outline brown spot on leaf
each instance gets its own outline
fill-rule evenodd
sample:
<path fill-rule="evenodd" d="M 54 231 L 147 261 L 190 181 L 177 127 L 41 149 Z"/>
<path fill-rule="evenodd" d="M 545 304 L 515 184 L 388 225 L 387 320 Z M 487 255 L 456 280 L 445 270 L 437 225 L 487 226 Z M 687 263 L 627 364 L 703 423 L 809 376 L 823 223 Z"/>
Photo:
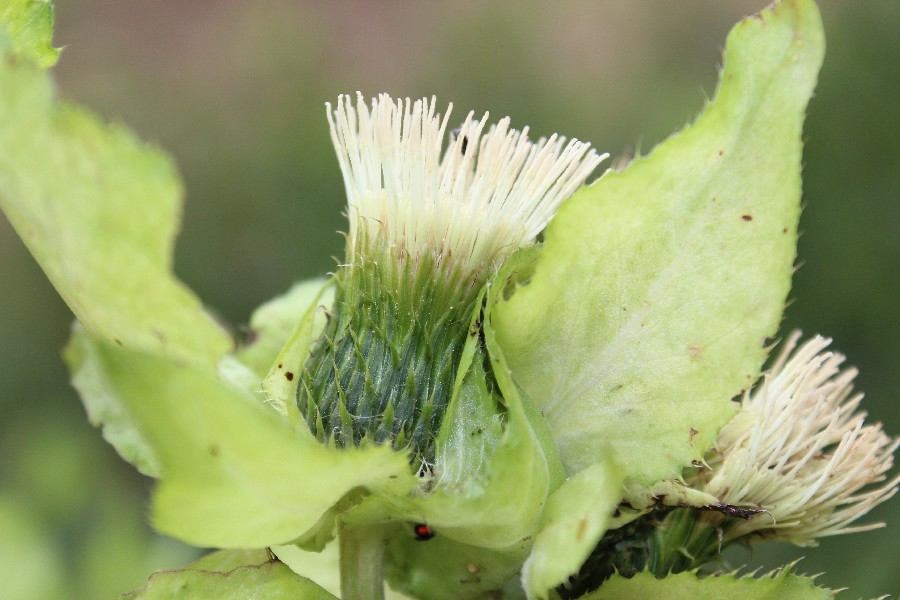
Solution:
<path fill-rule="evenodd" d="M 576 534 L 576 539 L 579 541 L 583 540 L 586 534 L 589 523 L 588 519 L 586 517 L 582 517 L 578 524 L 578 528 Z"/>
<path fill-rule="evenodd" d="M 690 344 L 688 346 L 689 358 L 693 361 L 697 361 L 700 357 L 702 352 L 702 348 L 698 345 Z"/>
<path fill-rule="evenodd" d="M 294 377 L 294 374 L 291 372 L 289 371 L 285 373 L 285 377 L 288 381 L 292 381 Z"/>
<path fill-rule="evenodd" d="M 694 440 L 695 436 L 700 432 L 697 430 L 690 426 L 689 431 L 689 442 L 692 447 L 693 445 Z"/>
<path fill-rule="evenodd" d="M 478 336 L 481 330 L 482 325 L 480 320 L 476 319 L 470 329 L 470 336 L 474 338 L 474 337 Z"/>
<path fill-rule="evenodd" d="M 209 451 L 210 455 L 214 457 L 218 457 L 220 453 L 220 449 L 218 445 L 216 444 L 211 444 L 209 447 Z"/>
<path fill-rule="evenodd" d="M 752 221 L 753 217 L 749 214 L 745 214 L 741 216 L 741 219 L 746 222 L 748 222 Z"/>

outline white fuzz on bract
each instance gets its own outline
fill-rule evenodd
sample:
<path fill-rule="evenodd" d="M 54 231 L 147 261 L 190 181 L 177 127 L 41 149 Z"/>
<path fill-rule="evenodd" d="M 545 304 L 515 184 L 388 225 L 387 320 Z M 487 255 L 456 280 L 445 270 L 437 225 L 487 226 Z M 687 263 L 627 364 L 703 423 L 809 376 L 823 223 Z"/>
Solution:
<path fill-rule="evenodd" d="M 863 394 L 852 392 L 856 369 L 839 370 L 845 356 L 824 351 L 832 340 L 817 336 L 795 351 L 800 332 L 795 332 L 790 337 L 771 370 L 756 390 L 745 395 L 740 413 L 721 430 L 717 443 L 718 456 L 711 461 L 712 470 L 706 473 L 703 489 L 728 504 L 766 510 L 749 521 L 737 522 L 728 532 L 729 538 L 752 533 L 768 535 L 800 545 L 814 545 L 814 538 L 878 528 L 882 523 L 850 527 L 853 522 L 896 493 L 900 477 L 880 486 L 871 485 L 885 480 L 900 440 L 893 440 L 882 431 L 880 423 L 864 424 L 865 412 L 856 412 Z"/>
<path fill-rule="evenodd" d="M 339 96 L 336 111 L 327 103 L 327 114 L 347 193 L 350 225 L 348 259 L 353 263 L 359 239 L 383 243 L 415 262 L 426 253 L 432 253 L 437 265 L 462 268 L 465 273 L 475 273 L 495 264 L 523 245 L 530 244 L 550 220 L 561 202 L 574 193 L 606 155 L 598 156 L 587 143 L 554 136 L 534 142 L 527 140 L 527 127 L 521 132 L 511 129 L 508 116 L 485 131 L 487 113 L 478 121 L 471 111 L 445 152 L 441 153 L 452 104 L 443 116 L 435 112 L 436 100 L 396 100 L 383 93 L 368 106 L 360 93 L 354 106 L 349 96 Z"/>

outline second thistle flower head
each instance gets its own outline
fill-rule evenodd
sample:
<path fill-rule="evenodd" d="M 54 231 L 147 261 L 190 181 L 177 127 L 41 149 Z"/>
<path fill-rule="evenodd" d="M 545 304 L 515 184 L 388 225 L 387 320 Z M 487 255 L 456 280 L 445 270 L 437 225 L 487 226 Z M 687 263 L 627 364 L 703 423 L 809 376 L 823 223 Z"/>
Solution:
<path fill-rule="evenodd" d="M 840 370 L 845 356 L 825 350 L 831 341 L 818 336 L 797 348 L 799 333 L 794 333 L 758 389 L 745 395 L 740 413 L 721 430 L 718 440 L 718 452 L 703 488 L 726 504 L 763 509 L 763 513 L 747 521 L 736 521 L 726 534 L 731 538 L 752 534 L 774 537 L 800 545 L 815 545 L 815 538 L 876 528 L 884 524 L 850 525 L 875 506 L 897 493 L 900 477 L 879 486 L 873 485 L 884 481 L 893 464 L 893 453 L 900 443 L 883 432 L 880 423 L 865 424 L 865 413 L 857 411 L 863 394 L 853 392 L 854 369 Z"/>

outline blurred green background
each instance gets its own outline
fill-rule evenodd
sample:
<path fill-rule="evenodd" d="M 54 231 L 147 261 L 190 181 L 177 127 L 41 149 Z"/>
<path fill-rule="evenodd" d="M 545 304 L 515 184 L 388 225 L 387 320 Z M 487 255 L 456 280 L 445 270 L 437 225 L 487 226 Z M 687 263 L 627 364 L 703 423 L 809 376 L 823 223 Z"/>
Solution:
<path fill-rule="evenodd" d="M 175 155 L 186 183 L 187 201 L 176 261 L 176 272 L 229 323 L 244 324 L 254 306 L 288 288 L 293 281 L 331 270 L 342 251 L 342 183 L 330 144 L 323 105 L 342 92 L 436 97 L 456 103 L 458 120 L 470 109 L 512 116 L 514 126 L 531 125 L 535 136 L 556 132 L 589 140 L 615 157 L 636 148 L 646 151 L 693 118 L 712 92 L 726 32 L 740 17 L 763 7 L 763 1 L 597 2 L 359 2 L 72 0 L 58 5 L 56 44 L 66 46 L 56 71 L 61 94 L 135 130 Z M 123 463 L 88 424 L 59 357 L 72 318 L 5 221 L 0 217 L 0 522 L 0 594 L 9 599 L 109 598 L 143 583 L 153 569 L 177 567 L 189 561 L 197 551 L 152 534 L 146 524 L 149 483 Z M 883 421 L 889 433 L 900 434 L 900 328 L 897 309 L 900 266 L 897 202 L 900 191 L 900 1 L 831 1 L 822 3 L 828 43 L 826 61 L 807 121 L 800 265 L 784 327 L 829 334 L 857 367 L 871 418 Z M 802 550 L 776 544 L 732 553 L 733 564 L 776 565 L 806 554 L 799 570 L 826 573 L 819 581 L 832 587 L 850 587 L 841 597 L 851 598 L 900 593 L 900 498 L 870 516 L 893 523 L 888 529 L 824 540 L 819 548 Z"/>

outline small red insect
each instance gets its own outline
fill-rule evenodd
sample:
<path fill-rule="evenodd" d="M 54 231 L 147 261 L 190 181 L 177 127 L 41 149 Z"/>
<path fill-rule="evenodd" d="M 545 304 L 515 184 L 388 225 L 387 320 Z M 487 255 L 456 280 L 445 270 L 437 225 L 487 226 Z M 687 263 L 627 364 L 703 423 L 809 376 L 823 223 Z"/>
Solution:
<path fill-rule="evenodd" d="M 431 530 L 429 526 L 423 523 L 418 523 L 413 525 L 413 530 L 415 534 L 417 541 L 425 541 L 430 539 L 435 536 L 434 532 Z"/>

